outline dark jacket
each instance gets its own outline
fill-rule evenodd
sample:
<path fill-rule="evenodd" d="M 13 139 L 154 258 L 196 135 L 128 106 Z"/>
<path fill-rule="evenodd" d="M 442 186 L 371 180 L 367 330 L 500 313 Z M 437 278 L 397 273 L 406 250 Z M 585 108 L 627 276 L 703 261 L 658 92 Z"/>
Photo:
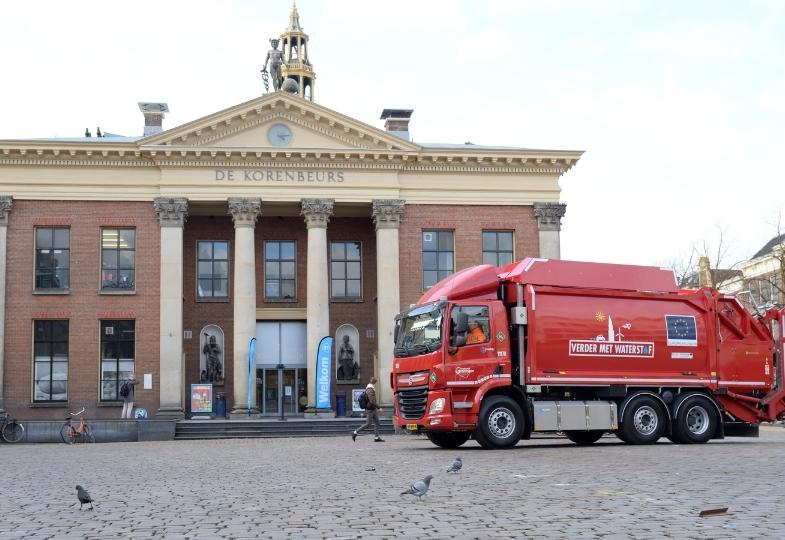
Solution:
<path fill-rule="evenodd" d="M 123 382 L 130 384 L 129 385 L 129 395 L 124 397 L 120 396 L 125 403 L 129 403 L 134 401 L 135 385 L 139 385 L 139 381 L 135 379 L 128 379 Z"/>
<path fill-rule="evenodd" d="M 369 383 L 366 387 L 365 391 L 368 399 L 368 404 L 365 410 L 374 410 L 379 408 L 375 389 L 373 385 Z"/>

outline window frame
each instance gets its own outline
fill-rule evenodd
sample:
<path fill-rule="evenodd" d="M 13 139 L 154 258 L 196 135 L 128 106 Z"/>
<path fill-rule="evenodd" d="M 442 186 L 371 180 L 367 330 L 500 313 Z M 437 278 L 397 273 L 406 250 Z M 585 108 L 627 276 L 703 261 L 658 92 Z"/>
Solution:
<path fill-rule="evenodd" d="M 42 294 L 62 294 L 70 292 L 71 276 L 70 248 L 71 234 L 71 226 L 47 225 L 40 225 L 33 228 L 34 259 L 33 284 L 33 289 L 34 293 Z M 39 230 L 47 230 L 51 231 L 52 237 L 52 247 L 48 250 L 53 252 L 58 249 L 67 252 L 68 266 L 65 268 L 68 274 L 68 286 L 64 287 L 38 287 L 39 267 L 39 253 L 44 248 L 39 248 L 38 237 Z M 68 237 L 67 247 L 63 248 L 59 248 L 55 247 L 55 230 L 63 230 L 67 231 Z M 51 271 L 52 276 L 56 279 L 57 266 L 51 266 L 46 268 Z"/>
<path fill-rule="evenodd" d="M 101 226 L 99 232 L 100 267 L 99 282 L 99 291 L 103 293 L 136 293 L 137 272 L 136 270 L 137 234 L 137 227 L 133 226 Z M 117 246 L 113 248 L 104 248 L 104 232 L 114 230 L 118 231 L 117 240 Z M 119 239 L 120 237 L 120 231 L 133 231 L 133 248 L 121 248 Z M 115 250 L 117 262 L 114 268 L 104 268 L 104 251 Z M 121 252 L 129 252 L 133 252 L 133 268 L 128 268 L 122 267 L 120 262 L 121 256 Z M 104 271 L 112 271 L 116 273 L 116 280 L 117 286 L 104 287 Z M 130 287 L 123 287 L 119 286 L 120 280 L 120 274 L 124 271 L 133 273 L 132 283 Z"/>
<path fill-rule="evenodd" d="M 195 299 L 199 302 L 222 302 L 229 301 L 231 297 L 231 275 L 232 271 L 231 264 L 231 241 L 224 239 L 205 239 L 196 241 L 195 254 L 196 263 L 195 274 Z M 214 296 L 216 279 L 220 280 L 224 278 L 216 278 L 214 271 L 216 261 L 224 262 L 224 259 L 214 259 L 215 247 L 215 243 L 225 243 L 227 247 L 227 253 L 225 261 L 227 266 L 226 283 L 226 296 Z M 203 280 L 200 276 L 199 265 L 203 262 L 212 262 L 213 273 L 210 279 L 212 287 L 213 296 L 200 296 L 200 280 Z M 200 243 L 207 242 L 213 244 L 212 248 L 213 258 L 209 259 L 200 259 Z"/>
<path fill-rule="evenodd" d="M 363 242 L 358 240 L 331 240 L 328 247 L 329 259 L 330 299 L 336 301 L 355 301 L 362 300 L 364 295 L 363 290 L 364 283 L 363 276 Z M 359 257 L 357 260 L 349 259 L 345 255 L 343 259 L 333 259 L 333 244 L 344 244 L 344 250 L 346 244 L 356 244 L 359 249 Z M 335 296 L 333 286 L 333 280 L 343 281 L 345 292 L 348 288 L 348 282 L 359 281 L 359 293 L 355 296 L 350 296 L 346 294 L 343 296 Z M 359 262 L 359 278 L 356 279 L 347 277 L 348 275 L 347 268 L 349 263 L 354 263 Z M 344 267 L 344 278 L 335 278 L 333 275 L 333 263 L 343 263 Z"/>
<path fill-rule="evenodd" d="M 454 273 L 456 268 L 455 257 L 455 229 L 421 229 L 421 252 L 422 290 L 427 291 L 442 279 Z M 445 276 L 440 277 L 440 273 L 446 271 L 439 269 L 439 261 L 441 253 L 451 253 L 452 257 L 452 268 Z M 425 241 L 425 234 L 432 233 L 436 234 L 436 250 L 426 250 L 424 245 Z M 439 249 L 441 235 L 447 233 L 451 234 L 451 250 L 443 250 Z M 425 269 L 425 259 L 426 253 L 436 253 L 436 269 Z M 435 271 L 437 279 L 432 285 L 426 287 L 426 272 L 432 272 Z"/>
<path fill-rule="evenodd" d="M 264 240 L 263 245 L 262 264 L 263 262 L 263 298 L 264 302 L 298 302 L 298 244 L 296 240 Z M 279 293 L 283 290 L 282 284 L 284 281 L 289 282 L 293 282 L 293 294 L 291 298 L 279 294 L 278 296 L 268 296 L 267 291 L 268 281 L 278 281 Z M 293 263 L 294 267 L 293 278 L 281 279 L 281 263 Z M 280 248 L 282 244 L 293 244 L 293 259 L 280 259 Z M 269 278 L 267 271 L 267 263 L 277 263 L 278 267 L 278 278 Z M 279 257 L 275 259 L 268 259 L 268 248 L 270 244 L 278 244 Z"/>
<path fill-rule="evenodd" d="M 99 403 L 109 403 L 122 402 L 123 398 L 119 394 L 119 389 L 122 379 L 120 376 L 120 363 L 131 361 L 132 365 L 131 373 L 136 371 L 136 319 L 99 319 Z M 118 336 L 116 339 L 106 340 L 106 334 L 105 329 L 109 323 L 118 331 L 121 323 L 130 323 L 134 334 L 132 339 L 122 339 Z M 104 361 L 115 361 L 115 378 L 104 379 Z M 116 351 L 114 358 L 105 357 L 105 349 L 104 344 L 108 342 L 117 342 Z M 132 349 L 132 358 L 125 358 L 121 357 L 121 350 L 120 343 L 131 343 Z M 107 383 L 114 383 L 114 398 L 104 398 L 104 385 Z"/>
<path fill-rule="evenodd" d="M 33 323 L 32 376 L 32 402 L 35 404 L 58 403 L 68 403 L 69 364 L 70 334 L 70 321 L 67 319 L 34 319 Z M 66 386 L 65 399 L 51 399 L 55 360 L 54 347 L 55 343 L 65 343 L 65 361 L 58 361 L 58 363 L 65 363 L 66 369 Z M 37 373 L 36 365 L 45 362 L 49 364 L 49 391 L 50 399 L 36 399 Z M 65 323 L 66 329 L 66 340 L 55 340 L 53 337 L 53 331 L 54 323 Z M 47 343 L 49 347 L 48 361 L 38 361 L 39 356 L 36 353 L 38 343 Z M 49 332 L 50 339 L 46 340 L 37 340 L 38 333 L 37 328 L 38 324 L 46 324 L 50 325 Z"/>
<path fill-rule="evenodd" d="M 515 230 L 495 229 L 484 229 L 481 233 L 482 264 L 492 264 L 485 261 L 486 253 L 493 254 L 496 262 L 493 266 L 498 267 L 504 266 L 516 260 L 515 255 Z M 499 249 L 499 234 L 510 234 L 511 246 L 510 250 L 503 250 Z M 495 234 L 495 238 L 496 250 L 485 250 L 485 234 Z M 510 260 L 509 263 L 500 264 L 499 259 L 500 254 L 507 254 L 508 252 L 510 256 Z"/>

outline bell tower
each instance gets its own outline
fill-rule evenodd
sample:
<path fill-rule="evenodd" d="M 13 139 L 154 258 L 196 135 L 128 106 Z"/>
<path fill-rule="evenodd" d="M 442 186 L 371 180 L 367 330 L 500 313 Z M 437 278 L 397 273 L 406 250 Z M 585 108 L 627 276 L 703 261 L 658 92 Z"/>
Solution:
<path fill-rule="evenodd" d="M 293 1 L 289 24 L 285 32 L 281 34 L 281 41 L 283 45 L 284 62 L 282 68 L 282 74 L 286 85 L 286 79 L 292 79 L 297 83 L 299 96 L 313 102 L 315 77 L 315 73 L 308 57 L 308 35 L 304 33 L 300 25 L 296 3 Z"/>

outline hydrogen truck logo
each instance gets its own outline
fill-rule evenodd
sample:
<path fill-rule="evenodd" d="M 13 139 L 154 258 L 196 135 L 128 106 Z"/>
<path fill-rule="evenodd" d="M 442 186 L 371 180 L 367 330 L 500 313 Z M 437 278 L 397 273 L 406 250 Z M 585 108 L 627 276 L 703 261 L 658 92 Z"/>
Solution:
<path fill-rule="evenodd" d="M 569 355 L 574 356 L 654 358 L 654 342 L 626 341 L 624 331 L 632 330 L 632 324 L 628 322 L 616 328 L 613 323 L 612 317 L 601 312 L 597 312 L 594 317 L 597 322 L 603 323 L 607 322 L 607 335 L 599 334 L 595 338 L 586 340 L 569 340 Z"/>

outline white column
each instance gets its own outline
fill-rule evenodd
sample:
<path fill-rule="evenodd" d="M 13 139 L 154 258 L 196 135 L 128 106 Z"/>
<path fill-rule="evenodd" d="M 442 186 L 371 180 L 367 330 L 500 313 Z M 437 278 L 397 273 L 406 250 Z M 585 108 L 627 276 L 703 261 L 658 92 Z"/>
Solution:
<path fill-rule="evenodd" d="M 561 218 L 566 214 L 566 204 L 554 203 L 534 203 L 534 213 L 538 220 L 539 232 L 539 257 L 549 259 L 560 259 L 560 240 Z"/>
<path fill-rule="evenodd" d="M 377 295 L 377 326 L 378 346 L 377 350 L 379 370 L 376 375 L 379 380 L 378 388 L 380 403 L 388 405 L 392 403 L 392 393 L 389 383 L 389 379 L 392 369 L 394 345 L 394 318 L 400 311 L 399 227 L 405 204 L 403 200 L 373 200 L 372 213 L 376 228 Z"/>
<path fill-rule="evenodd" d="M 328 282 L 329 272 L 327 256 L 327 245 L 326 230 L 329 219 L 333 212 L 334 199 L 301 199 L 301 214 L 305 220 L 308 232 L 307 249 L 307 330 L 307 385 L 308 409 L 315 412 L 316 394 L 316 358 L 320 340 L 330 334 L 329 309 L 329 291 Z"/>
<path fill-rule="evenodd" d="M 233 295 L 233 406 L 231 414 L 249 414 L 257 412 L 256 403 L 256 384 L 251 384 L 251 410 L 248 409 L 249 345 L 256 332 L 256 283 L 255 260 L 255 222 L 261 214 L 261 198 L 228 198 L 229 213 L 233 216 L 235 231 L 233 266 L 234 270 Z M 255 379 L 255 365 L 252 375 Z"/>
<path fill-rule="evenodd" d="M 160 399 L 157 417 L 183 417 L 183 321 L 183 227 L 187 214 L 188 199 L 184 198 L 156 198 L 153 203 L 160 222 L 160 345 L 159 351 L 160 391 Z"/>
<path fill-rule="evenodd" d="M 0 199 L 0 413 L 4 412 L 4 346 L 5 324 L 6 283 L 7 253 L 7 232 L 8 218 L 12 205 L 12 197 L 8 196 L 1 196 Z"/>

